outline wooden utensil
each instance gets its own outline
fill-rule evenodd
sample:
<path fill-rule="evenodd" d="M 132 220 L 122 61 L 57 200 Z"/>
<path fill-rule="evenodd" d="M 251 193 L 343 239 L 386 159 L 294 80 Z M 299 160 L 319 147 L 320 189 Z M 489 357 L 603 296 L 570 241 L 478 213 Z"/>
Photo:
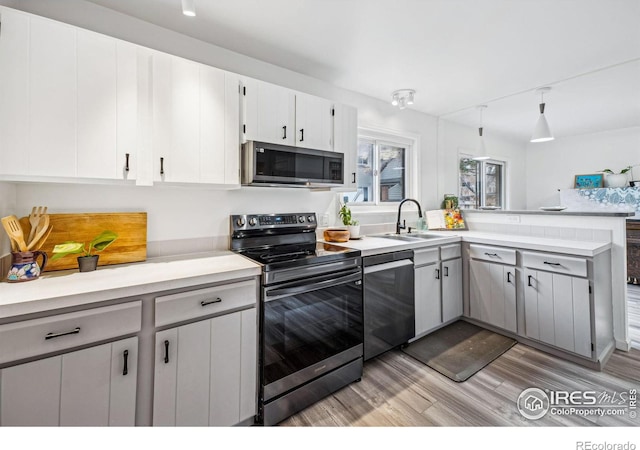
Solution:
<path fill-rule="evenodd" d="M 18 247 L 19 251 L 23 252 L 27 251 L 27 244 L 25 243 L 24 236 L 21 226 L 18 219 L 15 215 L 11 215 L 1 219 L 3 226 L 9 237 L 15 241 Z"/>
<path fill-rule="evenodd" d="M 42 236 L 38 241 L 35 241 L 35 245 L 33 246 L 33 250 L 35 251 L 40 250 L 40 249 L 44 244 L 48 238 L 53 228 L 53 226 L 49 226 L 46 230 L 44 234 Z"/>
<path fill-rule="evenodd" d="M 47 209 L 46 205 L 45 207 L 40 206 L 36 207 L 34 206 L 29 217 L 29 222 L 31 226 L 31 230 L 29 236 L 27 240 L 27 244 L 29 245 L 33 242 L 35 234 L 36 234 L 38 225 L 43 215 L 46 214 Z M 43 228 L 46 231 L 48 225 Z"/>
<path fill-rule="evenodd" d="M 43 214 L 39 219 L 33 238 L 29 242 L 27 246 L 27 250 L 30 251 L 35 248 L 36 245 L 48 230 L 50 222 L 49 215 Z"/>

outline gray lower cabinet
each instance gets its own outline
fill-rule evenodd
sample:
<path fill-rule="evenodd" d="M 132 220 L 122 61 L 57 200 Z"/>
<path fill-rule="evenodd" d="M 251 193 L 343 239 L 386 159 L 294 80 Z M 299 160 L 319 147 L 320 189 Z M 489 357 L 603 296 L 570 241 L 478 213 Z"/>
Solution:
<path fill-rule="evenodd" d="M 0 426 L 133 426 L 135 422 L 138 342 L 136 336 L 111 343 L 96 346 L 5 368 L 0 371 Z"/>
<path fill-rule="evenodd" d="M 517 329 L 516 298 L 516 284 L 515 267 L 486 261 L 472 259 L 469 264 L 470 285 L 469 300 L 470 317 L 486 323 L 515 333 Z"/>
<path fill-rule="evenodd" d="M 415 278 L 415 337 L 420 337 L 444 324 L 452 321 L 463 315 L 462 278 L 462 261 L 460 257 L 460 244 L 456 244 L 437 248 L 414 250 Z"/>
<path fill-rule="evenodd" d="M 153 401 L 153 426 L 230 426 L 253 418 L 257 411 L 257 345 L 256 284 L 252 281 L 243 282 L 156 298 L 157 312 L 156 323 L 170 322 L 170 317 L 191 317 L 213 311 L 222 315 L 155 332 L 155 359 Z M 248 309 L 225 311 L 228 307 L 245 307 L 250 305 Z"/>

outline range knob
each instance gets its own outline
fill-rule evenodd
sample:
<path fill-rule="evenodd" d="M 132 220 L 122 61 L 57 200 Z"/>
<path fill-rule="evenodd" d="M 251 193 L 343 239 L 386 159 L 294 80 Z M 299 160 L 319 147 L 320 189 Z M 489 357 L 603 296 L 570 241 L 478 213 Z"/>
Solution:
<path fill-rule="evenodd" d="M 305 222 L 305 218 L 304 216 L 300 216 L 299 215 L 298 220 L 300 223 L 304 223 Z"/>
<path fill-rule="evenodd" d="M 314 221 L 314 217 L 313 215 L 309 215 L 308 217 L 307 215 L 307 220 L 308 222 L 312 222 Z"/>
<path fill-rule="evenodd" d="M 244 218 L 240 217 L 236 219 L 236 225 L 239 227 L 243 227 L 245 225 L 245 221 Z"/>
<path fill-rule="evenodd" d="M 255 217 L 251 217 L 253 218 L 250 218 L 249 223 L 250 226 L 255 226 L 257 223 L 257 221 Z"/>

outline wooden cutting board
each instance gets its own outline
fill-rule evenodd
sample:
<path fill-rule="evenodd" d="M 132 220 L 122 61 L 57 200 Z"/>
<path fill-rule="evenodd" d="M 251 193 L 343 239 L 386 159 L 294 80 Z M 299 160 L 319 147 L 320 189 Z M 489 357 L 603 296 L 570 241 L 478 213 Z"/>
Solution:
<path fill-rule="evenodd" d="M 55 245 L 70 241 L 83 242 L 87 244 L 96 236 L 104 230 L 111 230 L 118 234 L 118 238 L 109 246 L 105 250 L 94 253 L 99 255 L 99 266 L 143 261 L 146 260 L 147 226 L 147 213 L 143 212 L 125 213 L 108 213 L 54 214 L 49 214 L 52 230 L 47 240 L 41 248 L 50 258 L 53 254 L 52 250 Z M 69 255 L 60 259 L 48 262 L 45 271 L 51 271 L 78 268 L 77 255 Z M 28 237 L 31 227 L 27 216 L 20 219 L 24 235 Z"/>

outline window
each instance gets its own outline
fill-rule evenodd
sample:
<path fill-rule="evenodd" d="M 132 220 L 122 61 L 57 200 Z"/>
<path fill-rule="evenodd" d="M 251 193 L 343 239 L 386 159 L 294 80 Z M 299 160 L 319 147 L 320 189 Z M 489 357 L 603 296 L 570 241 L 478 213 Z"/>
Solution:
<path fill-rule="evenodd" d="M 474 209 L 482 207 L 493 207 L 502 208 L 504 205 L 504 196 L 505 164 L 503 161 L 489 160 L 475 160 L 468 156 L 461 156 L 460 160 L 459 169 L 460 182 L 459 187 L 459 207 L 467 209 Z"/>
<path fill-rule="evenodd" d="M 357 165 L 357 191 L 344 193 L 342 197 L 344 201 L 349 203 L 375 205 L 397 202 L 408 196 L 408 163 L 412 146 L 406 139 L 401 139 L 396 136 L 384 136 L 388 139 L 380 139 L 364 136 L 360 136 L 358 140 Z"/>

